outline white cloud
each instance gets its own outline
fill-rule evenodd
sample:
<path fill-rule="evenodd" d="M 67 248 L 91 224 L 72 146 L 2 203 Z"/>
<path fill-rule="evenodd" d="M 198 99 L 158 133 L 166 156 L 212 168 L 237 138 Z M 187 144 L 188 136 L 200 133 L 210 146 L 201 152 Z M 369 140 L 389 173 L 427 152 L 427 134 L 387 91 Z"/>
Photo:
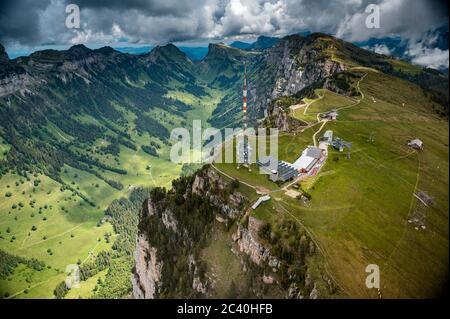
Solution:
<path fill-rule="evenodd" d="M 290 24 L 293 24 L 293 19 L 288 15 L 286 3 L 280 0 L 272 2 L 257 0 L 230 0 L 225 7 L 222 17 L 216 22 L 213 29 L 208 31 L 204 36 L 211 38 L 244 35 L 266 34 L 277 35 L 284 35 L 292 30 Z"/>
<path fill-rule="evenodd" d="M 372 51 L 376 53 L 385 55 L 389 55 L 391 54 L 391 50 L 386 46 L 388 45 L 381 44 L 377 44 L 373 46 L 367 46 L 363 47 L 364 49 Z"/>
<path fill-rule="evenodd" d="M 348 14 L 338 25 L 336 35 L 339 37 L 344 38 L 350 41 L 363 41 L 372 38 L 377 38 L 395 35 L 399 35 L 404 38 L 417 39 L 424 35 L 427 31 L 437 28 L 447 21 L 448 24 L 448 14 L 441 12 L 441 6 L 437 6 L 434 2 L 425 0 L 416 0 L 412 1 L 402 0 L 379 0 L 373 2 L 377 3 L 380 9 L 380 28 L 367 28 L 365 23 L 368 14 L 364 12 L 365 4 L 359 11 L 352 14 Z"/>
<path fill-rule="evenodd" d="M 144 43 L 159 44 L 168 42 L 199 41 L 209 42 L 214 39 L 253 38 L 259 35 L 282 36 L 304 30 L 329 33 L 349 41 L 362 41 L 376 37 L 399 36 L 406 42 L 416 42 L 434 28 L 448 24 L 448 12 L 433 1 L 419 0 L 236 0 L 191 0 L 187 1 L 171 0 L 44 0 L 2 0 L 0 10 L 0 41 L 9 46 L 15 44 L 24 45 L 116 42 L 125 39 L 133 43 Z M 74 30 L 65 28 L 65 5 L 70 2 L 80 5 L 82 29 Z M 369 3 L 379 4 L 381 13 L 381 29 L 366 29 L 365 24 L 366 14 L 365 9 Z M 419 61 L 423 61 L 422 54 L 429 53 L 436 57 L 442 55 L 442 51 L 422 51 L 420 56 L 414 56 Z M 375 52 L 389 54 L 387 46 L 372 47 Z M 19 19 L 24 14 L 26 23 Z"/>
<path fill-rule="evenodd" d="M 411 58 L 411 62 L 425 67 L 436 69 L 440 69 L 449 68 L 449 50 L 442 50 L 438 48 L 429 48 L 424 46 L 423 43 L 414 43 L 409 46 L 407 53 L 406 54 Z"/>

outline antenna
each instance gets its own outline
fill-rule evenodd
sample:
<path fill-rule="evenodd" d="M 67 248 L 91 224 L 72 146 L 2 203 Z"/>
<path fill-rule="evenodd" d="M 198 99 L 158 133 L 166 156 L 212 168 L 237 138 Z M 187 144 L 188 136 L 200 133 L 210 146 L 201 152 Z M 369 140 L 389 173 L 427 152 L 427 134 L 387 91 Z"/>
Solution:
<path fill-rule="evenodd" d="M 247 125 L 247 87 L 246 66 L 246 62 L 244 62 L 244 72 L 243 93 L 243 129 L 244 127 L 243 135 L 244 139 L 243 156 L 243 165 L 248 168 L 249 168 L 250 171 L 249 160 L 248 140 L 248 136 L 246 135 Z M 239 164 L 238 167 L 239 169 Z"/>
<path fill-rule="evenodd" d="M 352 144 L 351 142 L 347 142 L 346 144 L 347 150 L 347 159 L 350 159 L 350 153 L 352 145 Z"/>

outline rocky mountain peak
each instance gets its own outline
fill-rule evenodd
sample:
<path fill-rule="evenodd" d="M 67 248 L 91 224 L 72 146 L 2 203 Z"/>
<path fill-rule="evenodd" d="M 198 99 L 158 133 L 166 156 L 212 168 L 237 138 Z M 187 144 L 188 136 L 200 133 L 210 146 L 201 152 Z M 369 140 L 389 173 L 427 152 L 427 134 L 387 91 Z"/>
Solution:
<path fill-rule="evenodd" d="M 160 58 L 179 60 L 187 60 L 186 54 L 173 44 L 170 43 L 163 46 L 157 46 L 148 54 L 149 58 L 157 59 Z"/>
<path fill-rule="evenodd" d="M 212 54 L 218 52 L 228 50 L 239 50 L 236 48 L 234 48 L 222 42 L 218 42 L 220 43 L 210 43 L 208 46 L 208 54 Z"/>
<path fill-rule="evenodd" d="M 259 36 L 256 41 L 251 46 L 252 49 L 266 49 L 271 47 L 277 44 L 279 40 L 280 39 L 275 37 Z"/>
<path fill-rule="evenodd" d="M 232 47 L 224 43 L 210 43 L 208 47 L 208 52 L 204 59 L 205 60 L 225 60 L 231 58 L 238 58 L 243 56 L 246 55 L 246 52 L 241 50 L 237 48 Z"/>
<path fill-rule="evenodd" d="M 108 46 L 103 46 L 105 47 L 102 47 L 96 50 L 93 50 L 96 52 L 107 55 L 112 54 L 118 51 L 115 51 L 112 47 Z"/>
<path fill-rule="evenodd" d="M 186 63 L 191 63 L 191 61 L 187 58 L 186 54 L 173 44 L 169 43 L 169 44 L 162 46 L 157 46 L 150 51 L 149 53 L 142 55 L 143 58 L 152 64 L 158 64 L 165 65 L 174 63 L 180 63 L 186 65 Z"/>
<path fill-rule="evenodd" d="M 76 54 L 85 54 L 91 52 L 92 50 L 86 47 L 86 46 L 82 44 L 78 44 L 69 48 L 68 51 L 69 52 Z"/>

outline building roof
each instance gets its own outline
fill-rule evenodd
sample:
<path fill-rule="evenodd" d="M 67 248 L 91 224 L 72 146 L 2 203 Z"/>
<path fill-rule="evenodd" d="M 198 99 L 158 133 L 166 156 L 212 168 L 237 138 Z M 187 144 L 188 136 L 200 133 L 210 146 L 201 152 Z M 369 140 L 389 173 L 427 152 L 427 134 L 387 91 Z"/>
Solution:
<path fill-rule="evenodd" d="M 276 163 L 279 161 L 272 156 L 262 156 L 256 161 L 259 166 L 267 167 L 270 166 L 271 163 Z"/>
<path fill-rule="evenodd" d="M 329 111 L 328 110 L 327 114 L 338 114 L 338 111 L 335 109 L 333 109 Z"/>
<path fill-rule="evenodd" d="M 306 170 L 316 161 L 316 158 L 305 155 L 302 155 L 295 161 L 293 165 L 296 169 L 301 170 L 303 169 Z"/>
<path fill-rule="evenodd" d="M 327 138 L 331 138 L 331 140 L 333 136 L 333 132 L 332 130 L 328 130 L 324 133 L 324 137 Z"/>
<path fill-rule="evenodd" d="M 321 157 L 322 155 L 322 149 L 321 149 L 317 147 L 308 147 L 304 153 L 304 155 L 317 159 Z"/>
<path fill-rule="evenodd" d="M 423 142 L 419 139 L 415 139 L 413 140 L 408 144 L 414 144 L 420 146 L 424 145 L 423 144 Z"/>
<path fill-rule="evenodd" d="M 257 160 L 257 165 L 258 165 L 267 172 L 276 175 L 276 179 L 279 180 L 285 181 L 297 176 L 298 176 L 298 172 L 296 168 L 291 164 L 283 161 L 279 161 L 274 158 L 270 156 L 264 156 Z M 273 163 L 277 163 L 274 166 Z"/>
<path fill-rule="evenodd" d="M 269 173 L 272 173 L 272 171 L 276 171 L 277 170 L 279 165 L 279 161 L 275 158 L 272 156 L 261 156 L 256 162 L 258 166 L 263 169 Z"/>
<path fill-rule="evenodd" d="M 283 161 L 279 161 L 278 163 L 278 167 L 277 174 L 280 180 L 288 180 L 294 177 L 298 176 L 298 172 L 295 166 L 289 163 Z"/>
<path fill-rule="evenodd" d="M 259 197 L 257 201 L 252 205 L 252 209 L 256 209 L 261 203 L 267 201 L 271 199 L 270 195 L 266 195 Z"/>

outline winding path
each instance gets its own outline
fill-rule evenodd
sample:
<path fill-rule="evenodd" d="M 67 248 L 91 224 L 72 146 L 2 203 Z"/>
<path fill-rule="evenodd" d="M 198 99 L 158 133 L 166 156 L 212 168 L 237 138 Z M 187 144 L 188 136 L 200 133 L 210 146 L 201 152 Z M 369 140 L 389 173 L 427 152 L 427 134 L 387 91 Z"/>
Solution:
<path fill-rule="evenodd" d="M 363 99 L 365 98 L 365 94 L 364 93 L 360 88 L 360 82 L 364 80 L 368 73 L 365 73 L 358 81 L 356 86 L 357 90 L 360 95 L 360 98 L 355 101 L 356 102 L 349 105 L 348 105 L 336 108 L 337 111 L 349 108 L 354 107 L 360 104 Z M 317 147 L 316 135 L 320 132 L 328 121 L 327 119 L 323 120 L 320 119 L 320 115 L 328 112 L 320 112 L 318 113 L 317 114 L 317 121 L 315 124 L 322 122 L 323 123 L 319 129 L 314 133 L 313 138 L 312 136 L 314 146 Z M 307 105 L 308 106 L 314 102 L 318 101 L 324 97 L 324 94 L 317 99 Z M 304 115 L 306 115 L 307 106 L 304 111 Z"/>

